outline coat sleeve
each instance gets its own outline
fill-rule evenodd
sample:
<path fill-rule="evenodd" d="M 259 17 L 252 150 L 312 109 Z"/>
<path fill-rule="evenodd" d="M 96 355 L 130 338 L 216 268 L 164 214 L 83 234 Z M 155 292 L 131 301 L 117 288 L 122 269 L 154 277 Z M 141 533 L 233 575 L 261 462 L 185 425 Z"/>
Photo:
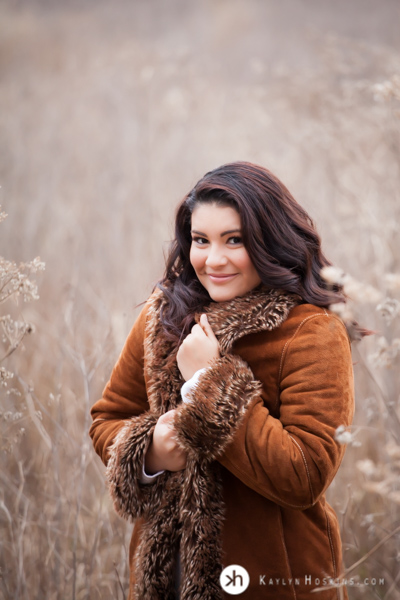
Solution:
<path fill-rule="evenodd" d="M 115 508 L 119 514 L 125 518 L 135 518 L 143 514 L 151 505 L 157 484 L 147 485 L 141 482 L 143 461 L 158 418 L 149 408 L 144 377 L 144 342 L 147 304 L 139 315 L 129 335 L 100 400 L 93 405 L 91 412 L 93 421 L 89 433 L 96 451 L 107 467 L 106 476 Z M 162 474 L 157 480 L 163 479 Z"/>
<path fill-rule="evenodd" d="M 193 402 L 183 407 L 180 422 L 185 426 L 186 434 L 180 426 L 179 433 L 182 444 L 199 452 L 205 444 L 209 450 L 208 436 L 212 441 L 215 430 L 230 417 L 229 412 L 224 412 L 224 397 L 234 401 L 234 407 L 241 406 L 243 415 L 232 437 L 210 457 L 216 459 L 245 484 L 263 496 L 283 506 L 303 510 L 315 504 L 331 482 L 342 460 L 345 449 L 334 440 L 335 429 L 340 425 L 350 426 L 354 411 L 353 376 L 350 343 L 344 324 L 334 315 L 314 315 L 302 323 L 287 345 L 280 374 L 280 419 L 274 418 L 265 406 L 251 370 L 238 355 L 232 355 L 216 360 L 206 376 L 202 375 L 193 393 Z M 202 422 L 203 438 L 198 437 L 199 428 L 193 429 L 196 433 L 187 438 L 193 421 Z M 246 385 L 239 386 L 237 379 L 237 368 L 242 381 L 246 380 Z"/>

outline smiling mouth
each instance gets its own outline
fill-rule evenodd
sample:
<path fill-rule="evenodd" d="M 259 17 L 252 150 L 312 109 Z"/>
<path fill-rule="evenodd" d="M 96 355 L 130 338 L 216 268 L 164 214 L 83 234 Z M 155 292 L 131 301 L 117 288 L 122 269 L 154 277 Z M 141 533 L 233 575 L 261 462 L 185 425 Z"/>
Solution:
<path fill-rule="evenodd" d="M 208 277 L 214 282 L 224 282 L 230 280 L 238 274 L 207 274 Z"/>

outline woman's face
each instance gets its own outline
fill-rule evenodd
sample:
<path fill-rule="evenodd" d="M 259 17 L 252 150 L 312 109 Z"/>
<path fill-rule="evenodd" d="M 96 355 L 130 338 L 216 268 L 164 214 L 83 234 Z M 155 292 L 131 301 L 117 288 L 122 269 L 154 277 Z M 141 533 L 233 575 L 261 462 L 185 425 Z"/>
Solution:
<path fill-rule="evenodd" d="M 199 203 L 192 212 L 191 227 L 192 241 L 190 253 L 190 261 L 199 280 L 214 301 L 220 302 L 229 300 L 243 295 L 260 284 L 261 280 L 244 246 L 241 235 L 241 222 L 239 214 L 234 208 L 210 203 Z"/>

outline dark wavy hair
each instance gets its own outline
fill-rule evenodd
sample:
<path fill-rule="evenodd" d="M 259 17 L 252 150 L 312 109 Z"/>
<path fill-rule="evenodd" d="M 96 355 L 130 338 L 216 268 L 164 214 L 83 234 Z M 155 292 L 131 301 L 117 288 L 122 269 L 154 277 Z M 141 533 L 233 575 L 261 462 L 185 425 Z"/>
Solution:
<path fill-rule="evenodd" d="M 175 238 L 172 242 L 167 258 L 164 276 L 155 286 L 162 289 L 168 301 L 160 317 L 167 337 L 178 342 L 191 331 L 195 312 L 201 312 L 211 299 L 207 291 L 199 281 L 189 259 L 191 243 L 191 217 L 196 205 L 207 203 L 233 207 L 240 214 L 243 243 L 258 273 L 262 283 L 269 288 L 280 289 L 300 295 L 304 303 L 308 303 L 327 308 L 331 303 L 345 302 L 345 296 L 338 285 L 329 290 L 320 273 L 322 268 L 331 264 L 321 251 L 321 240 L 309 215 L 296 201 L 278 178 L 265 168 L 246 162 L 234 162 L 220 167 L 207 173 L 184 198 L 176 210 L 175 229 Z"/>

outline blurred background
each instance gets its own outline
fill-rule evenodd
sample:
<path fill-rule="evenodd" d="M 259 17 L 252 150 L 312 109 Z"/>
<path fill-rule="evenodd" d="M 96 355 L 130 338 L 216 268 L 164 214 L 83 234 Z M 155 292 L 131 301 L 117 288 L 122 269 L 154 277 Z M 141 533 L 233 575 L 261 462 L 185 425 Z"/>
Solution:
<path fill-rule="evenodd" d="M 88 437 L 91 405 L 99 398 L 139 308 L 163 273 L 165 252 L 172 237 L 175 206 L 205 172 L 227 162 L 241 159 L 264 165 L 277 175 L 312 216 L 321 235 L 325 253 L 335 265 L 351 275 L 352 312 L 359 322 L 377 333 L 354 346 L 357 406 L 354 427 L 344 437 L 348 444 L 345 460 L 327 495 L 341 522 L 345 565 L 355 584 L 348 588 L 350 598 L 400 598 L 399 514 L 400 488 L 399 356 L 400 240 L 400 3 L 396 0 L 208 0 L 22 1 L 2 0 L 0 6 L 0 204 L 8 216 L 0 225 L 0 323 L 2 327 L 0 377 L 0 599 L 126 598 L 128 583 L 127 551 L 131 528 L 114 514 L 104 483 L 104 472 Z M 38 256 L 47 264 L 44 271 L 29 262 Z"/>

